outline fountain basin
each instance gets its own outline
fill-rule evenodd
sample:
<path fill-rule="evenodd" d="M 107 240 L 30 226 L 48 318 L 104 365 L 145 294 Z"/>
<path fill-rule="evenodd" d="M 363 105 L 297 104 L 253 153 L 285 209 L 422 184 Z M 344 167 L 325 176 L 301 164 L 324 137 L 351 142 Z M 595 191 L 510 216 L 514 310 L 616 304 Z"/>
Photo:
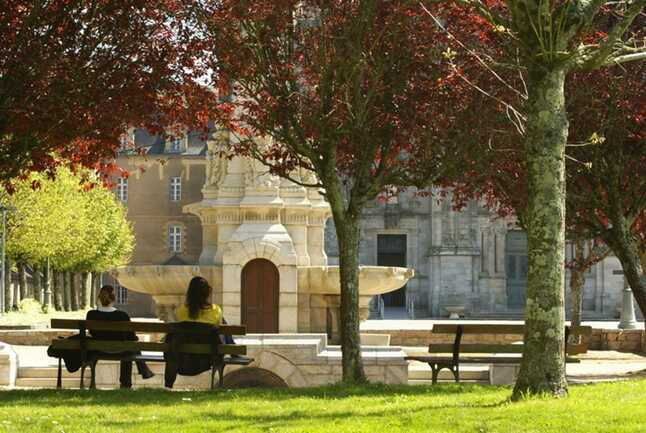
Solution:
<path fill-rule="evenodd" d="M 201 276 L 210 281 L 216 291 L 221 290 L 221 267 L 215 266 L 186 265 L 182 266 L 166 265 L 144 265 L 140 266 L 128 266 L 117 268 L 112 273 L 119 283 L 130 290 L 151 295 L 158 301 L 163 300 L 180 299 L 184 296 L 189 280 L 195 276 Z M 399 267 L 361 266 L 359 272 L 359 292 L 361 296 L 372 296 L 391 292 L 405 285 L 414 275 L 413 269 Z M 340 295 L 340 279 L 338 266 L 298 266 L 298 292 L 311 294 L 328 295 Z M 161 302 L 165 304 L 175 302 Z"/>
<path fill-rule="evenodd" d="M 359 275 L 359 294 L 362 296 L 371 296 L 378 295 L 390 292 L 400 288 L 406 284 L 414 275 L 414 269 L 398 267 L 368 266 L 360 266 Z M 327 295 L 339 295 L 341 291 L 340 284 L 340 268 L 337 266 L 307 266 L 298 268 L 298 278 L 299 290 L 305 293 Z"/>

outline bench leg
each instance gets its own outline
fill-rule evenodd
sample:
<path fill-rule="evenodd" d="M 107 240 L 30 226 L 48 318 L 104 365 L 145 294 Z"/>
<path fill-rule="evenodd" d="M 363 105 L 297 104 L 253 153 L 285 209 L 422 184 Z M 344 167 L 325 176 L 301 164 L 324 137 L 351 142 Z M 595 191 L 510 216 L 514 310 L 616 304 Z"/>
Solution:
<path fill-rule="evenodd" d="M 224 377 L 224 373 L 225 365 L 223 364 L 221 365 L 220 365 L 218 370 L 219 376 L 219 385 L 218 383 L 219 388 L 223 388 L 224 384 L 224 380 L 223 382 Z"/>
<path fill-rule="evenodd" d="M 460 383 L 459 365 L 455 365 L 452 369 L 452 370 L 455 380 L 456 383 Z"/>
<path fill-rule="evenodd" d="M 438 375 L 440 370 L 440 367 L 436 364 L 429 364 L 432 370 L 432 384 L 437 384 Z"/>
<path fill-rule="evenodd" d="M 96 370 L 97 360 L 93 360 L 90 364 L 91 374 L 91 378 L 90 389 L 96 389 Z"/>
<path fill-rule="evenodd" d="M 215 386 L 215 375 L 216 367 L 217 366 L 213 365 L 211 370 L 210 387 L 211 390 L 214 390 Z"/>
<path fill-rule="evenodd" d="M 62 387 L 62 358 L 58 358 L 58 364 L 57 383 L 57 389 L 61 389 Z"/>
<path fill-rule="evenodd" d="M 83 362 L 82 366 L 81 367 L 80 386 L 80 389 L 84 389 L 84 380 L 85 370 L 87 366 L 87 362 Z"/>

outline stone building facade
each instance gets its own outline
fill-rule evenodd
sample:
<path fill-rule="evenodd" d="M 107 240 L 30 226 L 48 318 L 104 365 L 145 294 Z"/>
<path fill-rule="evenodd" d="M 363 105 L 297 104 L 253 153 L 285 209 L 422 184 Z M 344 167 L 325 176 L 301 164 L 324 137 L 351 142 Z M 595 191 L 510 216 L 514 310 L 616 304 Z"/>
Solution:
<path fill-rule="evenodd" d="M 415 269 L 415 277 L 401 290 L 373 299 L 371 317 L 400 318 L 446 317 L 451 310 L 467 317 L 496 318 L 522 317 L 525 299 L 527 264 L 527 243 L 525 234 L 514 226 L 513 221 L 500 219 L 474 201 L 459 212 L 453 209 L 449 198 L 443 198 L 439 194 L 421 195 L 411 188 L 386 202 L 377 201 L 366 209 L 362 225 L 360 260 L 363 265 L 402 266 Z M 208 153 L 206 141 L 196 133 L 177 138 L 164 139 L 136 129 L 130 137 L 138 151 L 123 151 L 116 163 L 130 174 L 126 180 L 114 177 L 115 193 L 125 204 L 136 235 L 136 246 L 131 265 L 198 264 L 203 245 L 201 220 L 195 215 L 182 212 L 182 207 L 203 200 Z M 611 319 L 616 317 L 621 300 L 622 277 L 612 272 L 621 268 L 617 258 L 611 257 L 594 267 L 586 276 L 584 296 L 584 319 Z M 155 309 L 150 296 L 122 289 L 121 307 L 138 316 L 153 316 Z M 330 265 L 338 264 L 338 252 L 333 224 L 330 218 L 325 229 L 325 250 Z"/>
<path fill-rule="evenodd" d="M 371 317 L 412 318 L 447 317 L 451 309 L 472 318 L 519 318 L 523 315 L 527 279 L 527 240 L 525 232 L 516 227 L 513 220 L 499 218 L 474 200 L 461 210 L 454 210 L 448 197 L 443 197 L 436 191 L 430 195 L 421 195 L 411 188 L 386 202 L 375 202 L 364 212 L 360 252 L 362 265 L 382 264 L 407 266 L 415 269 L 415 276 L 400 293 L 389 294 L 374 302 Z M 610 257 L 592 268 L 586 275 L 583 306 L 585 320 L 617 318 L 621 304 L 622 276 L 612 273 L 622 268 L 616 257 Z M 330 263 L 334 263 L 338 252 L 332 222 L 329 220 L 326 235 L 326 250 Z M 565 257 L 573 257 L 572 245 L 568 245 Z M 566 292 L 566 308 L 569 308 L 569 297 Z M 566 283 L 570 274 L 566 271 Z"/>
<path fill-rule="evenodd" d="M 200 134 L 194 133 L 176 138 L 165 138 L 150 135 L 144 130 L 134 130 L 127 138 L 129 146 L 119 154 L 116 163 L 125 172 L 123 176 L 114 175 L 111 180 L 116 197 L 127 207 L 127 216 L 133 227 L 136 244 L 130 263 L 139 265 L 164 264 L 197 264 L 202 248 L 202 228 L 198 216 L 182 212 L 183 206 L 200 201 L 202 197 L 201 190 L 205 180 L 206 164 L 206 141 Z M 136 316 L 143 317 L 155 317 L 155 306 L 151 296 L 120 288 L 117 306 Z M 114 282 L 108 275 L 104 282 Z"/>

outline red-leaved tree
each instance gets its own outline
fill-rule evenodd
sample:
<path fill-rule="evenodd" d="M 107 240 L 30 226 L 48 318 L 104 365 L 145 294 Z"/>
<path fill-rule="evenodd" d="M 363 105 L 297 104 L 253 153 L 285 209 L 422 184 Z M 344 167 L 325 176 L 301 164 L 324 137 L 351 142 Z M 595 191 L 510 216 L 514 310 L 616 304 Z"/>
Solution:
<path fill-rule="evenodd" d="M 567 393 L 564 362 L 564 253 L 566 226 L 565 216 L 566 152 L 569 130 L 565 84 L 568 77 L 578 71 L 589 71 L 646 58 L 646 50 L 639 35 L 630 29 L 634 22 L 638 30 L 646 0 L 637 0 L 614 2 L 569 0 L 552 2 L 540 0 L 467 0 L 455 2 L 466 10 L 466 23 L 480 23 L 478 34 L 485 36 L 493 31 L 498 35 L 493 38 L 483 38 L 481 43 L 459 45 L 449 53 L 457 73 L 462 74 L 482 91 L 494 96 L 491 102 L 510 119 L 518 133 L 515 141 L 506 141 L 511 145 L 498 149 L 501 161 L 505 152 L 521 151 L 517 169 L 513 169 L 515 162 L 506 162 L 513 174 L 526 177 L 527 207 L 519 216 L 524 222 L 528 236 L 528 284 L 523 358 L 513 397 L 519 398 L 528 393 L 548 393 L 559 397 Z M 478 63 L 496 78 L 495 87 L 480 84 L 461 71 Z M 440 5 L 438 12 L 429 9 L 429 15 L 434 22 L 454 34 L 454 42 L 462 39 L 463 28 L 438 15 L 443 12 Z M 485 115 L 478 123 L 488 123 Z M 493 132 L 490 124 L 485 131 Z"/>
<path fill-rule="evenodd" d="M 204 32 L 212 36 L 211 66 L 230 83 L 231 101 L 225 122 L 237 135 L 236 151 L 260 160 L 272 172 L 301 185 L 320 188 L 330 205 L 339 243 L 341 291 L 341 336 L 344 381 L 353 382 L 366 380 L 360 353 L 358 303 L 360 219 L 365 205 L 390 187 L 415 183 L 413 178 L 429 180 L 444 170 L 442 162 L 452 151 L 450 147 L 438 152 L 438 146 L 426 145 L 434 134 L 433 117 L 452 89 L 442 85 L 441 71 L 436 66 L 441 53 L 419 48 L 433 46 L 436 29 L 416 3 L 408 1 L 367 1 L 261 0 L 253 1 L 225 0 L 212 4 L 213 9 L 203 16 Z M 301 168 L 314 174 L 311 178 L 298 177 Z"/>
<path fill-rule="evenodd" d="M 188 12 L 198 3 L 188 0 L 65 1 L 61 0 L 41 1 L 7 0 L 0 4 L 0 142 L 0 179 L 4 182 L 30 171 L 51 171 L 61 161 L 91 166 L 104 159 L 113 157 L 119 145 L 119 136 L 130 126 L 146 126 L 154 130 L 181 123 L 196 126 L 205 122 L 199 114 L 209 105 L 209 92 L 198 85 L 197 80 L 209 72 L 196 61 L 201 48 L 199 37 L 193 33 Z"/>

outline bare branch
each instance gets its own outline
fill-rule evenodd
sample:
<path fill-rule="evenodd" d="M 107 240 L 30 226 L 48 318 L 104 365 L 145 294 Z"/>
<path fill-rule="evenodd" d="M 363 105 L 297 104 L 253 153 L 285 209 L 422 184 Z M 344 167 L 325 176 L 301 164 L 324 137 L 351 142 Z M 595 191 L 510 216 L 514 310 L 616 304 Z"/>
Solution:
<path fill-rule="evenodd" d="M 622 45 L 622 38 L 634 20 L 643 10 L 646 5 L 646 0 L 635 0 L 628 8 L 619 22 L 615 24 L 608 34 L 606 41 L 599 45 L 598 49 L 589 51 L 585 49 L 580 51 L 580 53 L 574 57 L 574 66 L 583 69 L 595 69 L 606 64 L 621 63 L 642 58 L 640 53 L 634 53 L 638 55 L 633 59 L 631 54 L 624 56 L 614 57 L 614 59 L 625 58 L 622 62 L 613 61 L 613 52 L 617 49 L 617 45 Z"/>
<path fill-rule="evenodd" d="M 434 16 L 430 10 L 424 5 L 421 2 L 421 6 L 426 13 L 432 18 L 438 28 L 439 28 L 452 38 L 454 40 L 466 51 L 472 56 L 487 70 L 501 83 L 506 87 L 511 90 L 523 99 L 526 100 L 527 96 L 509 84 L 484 61 L 479 54 L 469 48 L 456 37 L 442 24 L 438 18 Z"/>
<path fill-rule="evenodd" d="M 608 65 L 619 64 L 646 59 L 646 51 L 641 52 L 617 56 L 608 58 L 605 64 Z"/>

